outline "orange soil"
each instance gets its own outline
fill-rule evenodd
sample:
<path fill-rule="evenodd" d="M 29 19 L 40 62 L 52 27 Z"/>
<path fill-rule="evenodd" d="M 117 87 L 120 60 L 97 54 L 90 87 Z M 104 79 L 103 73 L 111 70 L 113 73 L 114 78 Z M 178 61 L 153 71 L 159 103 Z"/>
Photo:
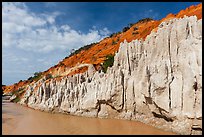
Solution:
<path fill-rule="evenodd" d="M 86 72 L 88 69 L 88 67 L 84 66 L 86 67 L 82 67 L 75 70 L 69 73 L 68 76 L 71 76 L 77 74 Z"/>

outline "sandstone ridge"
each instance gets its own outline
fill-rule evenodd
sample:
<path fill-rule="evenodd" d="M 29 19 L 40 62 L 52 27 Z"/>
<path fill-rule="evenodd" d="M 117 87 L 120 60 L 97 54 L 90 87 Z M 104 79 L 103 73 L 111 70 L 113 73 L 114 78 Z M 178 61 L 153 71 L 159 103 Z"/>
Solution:
<path fill-rule="evenodd" d="M 114 65 L 110 68 L 108 68 L 107 73 L 100 72 L 95 70 L 94 66 L 89 64 L 86 72 L 69 76 L 65 76 L 58 80 L 56 79 L 47 80 L 43 78 L 36 82 L 25 87 L 26 91 L 21 97 L 20 104 L 28 105 L 29 107 L 46 111 L 67 113 L 73 115 L 104 118 L 113 118 L 134 120 L 138 120 L 162 129 L 175 132 L 179 134 L 202 134 L 202 46 L 202 19 L 198 19 L 197 16 L 184 17 L 182 18 L 174 18 L 163 22 L 159 24 L 157 31 L 153 31 L 147 36 L 145 40 L 139 39 L 129 42 L 125 41 L 120 43 L 119 49 L 114 58 Z"/>

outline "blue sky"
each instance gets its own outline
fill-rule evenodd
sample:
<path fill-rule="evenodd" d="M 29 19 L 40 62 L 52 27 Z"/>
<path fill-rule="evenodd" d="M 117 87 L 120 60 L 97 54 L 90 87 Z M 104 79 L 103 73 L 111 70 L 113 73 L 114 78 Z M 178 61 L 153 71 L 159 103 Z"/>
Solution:
<path fill-rule="evenodd" d="M 56 64 L 65 57 L 69 55 L 71 49 L 77 49 L 80 47 L 90 43 L 99 41 L 111 34 L 111 33 L 121 31 L 123 27 L 130 23 L 134 23 L 143 18 L 149 17 L 158 20 L 170 13 L 177 13 L 181 10 L 193 5 L 199 4 L 199 2 L 124 2 L 51 2 L 38 2 L 16 3 L 8 3 L 2 2 L 2 77 L 2 84 L 10 85 L 19 81 L 20 80 L 24 80 L 33 75 L 34 72 L 43 71 Z"/>

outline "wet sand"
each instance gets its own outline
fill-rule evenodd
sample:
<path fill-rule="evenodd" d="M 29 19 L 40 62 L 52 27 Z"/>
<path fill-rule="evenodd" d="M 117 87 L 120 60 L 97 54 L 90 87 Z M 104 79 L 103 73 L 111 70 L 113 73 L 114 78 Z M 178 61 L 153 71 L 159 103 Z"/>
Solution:
<path fill-rule="evenodd" d="M 124 134 L 147 135 L 151 134 L 156 135 L 170 135 L 175 133 L 162 131 L 151 126 L 146 125 L 140 122 L 130 121 L 127 120 L 109 119 L 90 118 L 84 117 L 74 116 L 63 114 L 53 114 L 36 110 L 22 106 L 18 104 L 10 103 L 2 103 L 2 135 L 11 134 L 19 134 L 23 135 L 28 134 L 61 134 L 59 135 L 68 134 L 104 134 Z"/>

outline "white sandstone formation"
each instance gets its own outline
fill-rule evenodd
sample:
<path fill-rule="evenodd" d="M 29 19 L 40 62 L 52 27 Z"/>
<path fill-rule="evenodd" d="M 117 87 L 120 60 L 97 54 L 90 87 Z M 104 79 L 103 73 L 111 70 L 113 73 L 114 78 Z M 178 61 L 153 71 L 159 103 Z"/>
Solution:
<path fill-rule="evenodd" d="M 186 17 L 186 15 L 183 19 L 174 19 L 160 24 L 157 32 L 153 32 L 147 36 L 146 41 L 134 40 L 129 43 L 125 42 L 121 43 L 118 53 L 115 54 L 113 67 L 109 68 L 106 73 L 95 71 L 94 67 L 90 66 L 87 72 L 73 76 L 64 76 L 60 82 L 52 78 L 50 82 L 42 79 L 33 85 L 28 85 L 26 93 L 19 103 L 26 104 L 30 107 L 46 111 L 64 112 L 73 115 L 92 117 L 125 119 L 134 120 L 138 120 L 162 129 L 175 132 L 179 134 L 202 134 L 202 56 L 202 19 L 198 20 L 196 16 Z M 38 90 L 34 91 L 35 87 Z"/>

